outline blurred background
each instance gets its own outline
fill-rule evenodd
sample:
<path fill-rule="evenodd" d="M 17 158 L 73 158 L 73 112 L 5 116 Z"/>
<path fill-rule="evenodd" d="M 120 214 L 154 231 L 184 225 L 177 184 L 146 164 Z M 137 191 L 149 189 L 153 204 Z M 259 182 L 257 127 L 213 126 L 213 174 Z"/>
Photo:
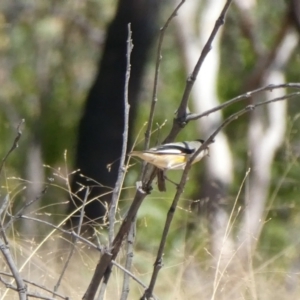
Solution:
<path fill-rule="evenodd" d="M 178 2 L 173 1 L 99 0 L 63 1 L 3 0 L 0 5 L 0 157 L 4 157 L 14 141 L 18 124 L 25 118 L 19 146 L 10 156 L 1 175 L 1 202 L 6 194 L 10 194 L 11 200 L 10 210 L 15 211 L 31 199 L 40 199 L 27 209 L 26 214 L 59 224 L 85 197 L 83 186 L 90 186 L 89 199 L 95 199 L 86 209 L 85 229 L 89 235 L 96 228 L 101 242 L 106 244 L 105 213 L 117 177 L 124 127 L 124 92 L 126 57 L 127 23 L 131 23 L 134 48 L 132 53 L 129 95 L 130 113 L 128 150 L 142 150 L 152 96 L 157 44 L 160 30 Z M 265 106 L 239 118 L 224 129 L 216 138 L 210 150 L 210 156 L 193 167 L 171 229 L 165 254 L 165 266 L 155 292 L 164 299 L 287 299 L 299 297 L 300 248 L 299 144 L 299 97 Z M 189 108 L 191 112 L 201 113 L 239 95 L 266 85 L 299 81 L 300 56 L 299 51 L 300 5 L 298 0 L 274 1 L 236 0 L 230 8 L 224 25 L 214 41 L 213 46 L 204 63 L 192 92 Z M 151 147 L 161 142 L 169 132 L 184 90 L 186 78 L 191 73 L 225 3 L 223 0 L 189 1 L 184 4 L 166 32 L 163 45 L 158 88 L 158 101 L 155 113 Z M 159 193 L 154 181 L 154 189 L 142 206 L 138 215 L 134 273 L 147 283 L 151 272 L 166 215 L 176 188 L 167 182 L 167 193 Z M 228 117 L 248 105 L 282 96 L 297 90 L 283 88 L 256 94 L 248 99 L 186 125 L 177 138 L 178 141 L 206 138 Z M 49 232 L 48 226 L 18 220 L 10 232 L 19 248 L 29 249 Z M 126 176 L 117 217 L 121 220 L 132 199 L 141 168 L 141 161 L 131 159 Z M 181 171 L 174 171 L 167 175 L 174 181 L 180 181 Z M 83 265 L 87 266 L 87 274 L 93 267 L 93 261 L 82 257 Z M 64 257 L 68 251 L 51 249 L 58 257 Z M 76 226 L 78 219 L 74 215 L 66 226 Z M 133 285 L 131 293 L 136 296 L 140 290 Z M 84 284 L 78 293 L 86 290 Z M 47 185 L 47 194 L 42 194 Z"/>

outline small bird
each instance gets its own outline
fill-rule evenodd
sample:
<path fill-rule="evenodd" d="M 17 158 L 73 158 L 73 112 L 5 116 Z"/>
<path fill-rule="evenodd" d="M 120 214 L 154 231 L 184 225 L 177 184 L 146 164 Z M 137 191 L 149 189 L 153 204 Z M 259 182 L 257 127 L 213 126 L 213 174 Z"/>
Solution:
<path fill-rule="evenodd" d="M 158 181 L 158 187 L 160 192 L 166 191 L 165 179 L 166 179 L 175 184 L 174 182 L 169 179 L 165 176 L 165 171 L 169 170 L 180 169 L 184 169 L 189 159 L 201 146 L 205 141 L 201 139 L 193 141 L 186 141 L 182 142 L 168 143 L 142 151 L 133 151 L 128 155 L 138 157 L 147 162 L 155 166 L 159 169 L 156 174 Z M 207 146 L 196 156 L 192 163 L 196 163 L 209 154 L 209 147 Z M 213 143 L 214 141 L 210 142 Z"/>
<path fill-rule="evenodd" d="M 185 166 L 190 157 L 197 151 L 204 142 L 204 140 L 199 139 L 194 141 L 189 141 L 170 143 L 163 144 L 157 147 L 154 147 L 147 150 L 141 151 L 133 151 L 128 155 L 138 157 L 162 170 L 180 169 L 184 169 Z M 201 151 L 194 160 L 193 163 L 200 161 L 203 157 L 209 154 L 209 148 L 207 147 Z"/>

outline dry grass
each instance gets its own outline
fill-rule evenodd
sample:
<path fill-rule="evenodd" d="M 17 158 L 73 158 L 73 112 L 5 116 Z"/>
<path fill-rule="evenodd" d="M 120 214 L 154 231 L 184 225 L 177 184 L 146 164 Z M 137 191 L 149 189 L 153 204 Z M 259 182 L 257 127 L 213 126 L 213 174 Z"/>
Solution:
<path fill-rule="evenodd" d="M 221 276 L 217 291 L 214 295 L 214 285 L 216 261 L 208 252 L 203 251 L 207 246 L 205 239 L 201 241 L 201 234 L 197 246 L 192 253 L 188 253 L 189 245 L 182 240 L 169 246 L 164 257 L 164 266 L 159 275 L 159 279 L 155 288 L 155 294 L 161 299 L 191 300 L 196 299 L 202 300 L 260 299 L 273 300 L 296 299 L 300 296 L 299 284 L 299 269 L 293 262 L 291 246 L 275 256 L 264 259 L 260 253 L 256 252 L 254 266 L 247 271 L 232 263 Z M 36 253 L 35 250 L 39 244 L 33 240 L 28 240 L 15 232 L 14 238 L 10 240 L 10 249 L 19 268 L 35 252 L 23 268 L 21 273 L 23 278 L 52 290 L 57 281 L 70 250 L 70 245 L 60 233 L 53 234 Z M 81 299 L 88 285 L 99 258 L 99 253 L 82 243 L 78 243 L 74 254 L 58 291 L 62 295 L 68 296 L 72 299 Z M 137 278 L 148 285 L 156 252 L 156 245 L 151 244 L 145 245 L 137 244 L 134 260 L 133 272 Z M 108 286 L 105 299 L 110 300 L 120 298 L 123 276 L 123 271 L 115 267 Z M 131 281 L 129 299 L 137 299 L 143 294 L 144 290 L 137 282 Z M 0 299 L 18 299 L 17 293 L 13 291 L 7 292 L 4 286 L 0 283 Z M 51 296 L 51 294 L 45 292 L 38 288 L 28 284 L 30 292 Z M 1 272 L 9 272 L 1 256 Z M 121 253 L 118 263 L 122 264 L 126 253 Z M 140 226 L 138 234 L 142 234 L 143 226 Z M 156 226 L 151 223 L 147 226 Z M 7 277 L 2 277 L 7 281 Z"/>

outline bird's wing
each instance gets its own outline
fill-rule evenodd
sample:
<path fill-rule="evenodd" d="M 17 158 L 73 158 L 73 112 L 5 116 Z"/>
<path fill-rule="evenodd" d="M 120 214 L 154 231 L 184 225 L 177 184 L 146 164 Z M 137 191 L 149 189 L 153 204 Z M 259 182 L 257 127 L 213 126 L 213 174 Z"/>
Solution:
<path fill-rule="evenodd" d="M 147 152 L 159 154 L 175 154 L 181 155 L 179 154 L 189 155 L 195 152 L 196 148 L 197 147 L 190 147 L 188 143 L 186 142 L 180 142 L 178 143 L 170 143 L 161 145 L 157 147 L 151 148 L 148 150 L 146 150 Z"/>

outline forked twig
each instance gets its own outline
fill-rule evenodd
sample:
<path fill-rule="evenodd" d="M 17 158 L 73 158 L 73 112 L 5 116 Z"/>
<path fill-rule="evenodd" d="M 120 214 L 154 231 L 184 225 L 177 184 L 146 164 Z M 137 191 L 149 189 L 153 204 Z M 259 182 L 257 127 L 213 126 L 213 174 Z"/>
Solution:
<path fill-rule="evenodd" d="M 214 112 L 221 110 L 233 104 L 250 98 L 254 95 L 255 95 L 264 91 L 268 91 L 272 92 L 272 90 L 276 89 L 287 88 L 291 88 L 300 89 L 300 83 L 284 83 L 282 84 L 274 85 L 272 84 L 247 92 L 232 99 L 227 101 L 224 103 L 211 109 L 199 114 L 190 114 L 186 117 L 188 121 L 195 120 L 199 119 L 205 116 L 207 116 Z"/>

